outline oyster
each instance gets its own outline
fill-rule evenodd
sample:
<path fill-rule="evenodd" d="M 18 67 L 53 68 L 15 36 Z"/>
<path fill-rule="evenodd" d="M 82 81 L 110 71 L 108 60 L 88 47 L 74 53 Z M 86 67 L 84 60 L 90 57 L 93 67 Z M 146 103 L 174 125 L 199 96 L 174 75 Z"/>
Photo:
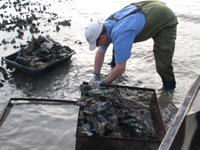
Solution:
<path fill-rule="evenodd" d="M 74 51 L 67 46 L 63 46 L 57 42 L 52 39 L 47 35 L 46 38 L 40 35 L 39 35 L 37 39 L 33 36 L 32 35 L 32 40 L 30 41 L 28 45 L 20 45 L 21 49 L 18 53 L 18 55 L 14 61 L 22 65 L 30 67 L 37 68 L 41 70 L 45 69 L 47 66 L 56 61 L 57 61 L 62 58 L 67 56 Z"/>
<path fill-rule="evenodd" d="M 118 137 L 138 138 L 147 139 L 153 139 L 155 136 L 154 130 L 148 125 L 147 121 L 142 119 L 139 112 L 138 112 L 123 102 L 124 101 L 120 99 L 112 98 L 105 95 L 109 92 L 104 89 L 96 88 L 92 87 L 89 85 L 85 85 L 81 84 L 79 88 L 81 91 L 81 97 L 85 97 L 80 99 L 78 103 L 80 107 L 78 129 L 79 127 L 80 129 L 84 122 L 84 124 L 88 124 L 90 125 L 90 129 L 84 134 L 95 135 L 105 136 Z M 77 131 L 82 134 L 85 132 L 81 132 Z M 106 93 L 103 92 L 106 91 Z M 95 94 L 90 94 L 93 93 Z M 82 122 L 81 124 L 79 123 Z"/>

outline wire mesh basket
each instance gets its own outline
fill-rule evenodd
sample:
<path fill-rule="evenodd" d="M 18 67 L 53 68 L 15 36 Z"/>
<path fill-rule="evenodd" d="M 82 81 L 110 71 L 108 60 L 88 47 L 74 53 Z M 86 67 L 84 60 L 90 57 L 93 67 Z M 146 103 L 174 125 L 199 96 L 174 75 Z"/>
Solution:
<path fill-rule="evenodd" d="M 94 135 L 90 136 L 78 132 L 78 124 L 77 122 L 76 141 L 76 150 L 84 150 L 88 149 L 103 150 L 136 150 L 140 149 L 145 150 L 154 150 L 158 148 L 161 142 L 164 137 L 166 132 L 164 126 L 158 104 L 156 95 L 155 90 L 151 89 L 132 87 L 127 86 L 105 85 L 104 88 L 104 94 L 107 98 L 116 99 L 120 99 L 127 105 L 133 109 L 137 112 L 140 112 L 140 117 L 144 120 L 146 120 L 151 128 L 152 128 L 155 135 L 153 139 L 144 139 L 136 137 L 126 138 L 128 137 L 114 137 Z M 79 111 L 79 116 L 78 116 L 80 119 L 80 108 Z M 82 84 L 88 84 L 86 82 Z"/>

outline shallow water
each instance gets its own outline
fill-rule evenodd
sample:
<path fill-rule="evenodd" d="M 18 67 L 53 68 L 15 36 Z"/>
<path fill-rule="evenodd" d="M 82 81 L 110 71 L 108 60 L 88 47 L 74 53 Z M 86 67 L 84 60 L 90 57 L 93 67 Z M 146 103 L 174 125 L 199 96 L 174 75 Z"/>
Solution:
<path fill-rule="evenodd" d="M 106 0 L 98 1 L 87 0 L 83 1 L 79 0 L 70 0 L 66 1 L 60 0 L 46 0 L 42 1 L 32 0 L 30 3 L 39 2 L 31 8 L 46 6 L 46 12 L 57 13 L 58 18 L 50 22 L 46 21 L 52 16 L 46 13 L 40 14 L 42 18 L 40 21 L 39 29 L 45 32 L 41 35 L 49 35 L 55 40 L 60 42 L 61 44 L 69 46 L 77 52 L 72 56 L 71 61 L 61 66 L 49 73 L 41 77 L 37 78 L 26 76 L 17 71 L 7 70 L 10 79 L 6 81 L 0 73 L 1 80 L 4 80 L 3 84 L 4 86 L 0 88 L 0 109 L 1 111 L 8 99 L 16 97 L 32 97 L 43 98 L 77 100 L 80 96 L 79 85 L 84 81 L 89 82 L 92 78 L 94 57 L 95 53 L 88 50 L 88 46 L 84 36 L 84 27 L 92 20 L 98 20 L 103 22 L 110 14 L 135 1 L 129 0 L 125 1 L 119 0 Z M 185 0 L 181 1 L 175 0 L 165 0 L 166 4 L 176 13 L 179 21 L 177 32 L 176 49 L 174 55 L 173 63 L 177 84 L 177 88 L 173 91 L 163 91 L 160 77 L 156 72 L 152 48 L 153 43 L 151 39 L 144 42 L 134 44 L 131 57 L 128 61 L 126 71 L 116 82 L 115 84 L 151 88 L 156 90 L 157 97 L 165 126 L 168 129 L 178 109 L 181 105 L 188 91 L 195 80 L 200 73 L 200 49 L 199 51 L 200 43 L 200 12 L 199 8 L 200 4 L 197 0 L 193 0 L 189 2 Z M 34 149 L 36 143 L 40 145 L 36 149 L 44 149 L 44 147 L 48 147 L 49 143 L 44 141 L 52 141 L 57 140 L 47 149 L 65 149 L 67 146 L 69 150 L 74 150 L 75 136 L 75 126 L 77 115 L 77 107 L 71 106 L 54 107 L 44 106 L 49 108 L 45 111 L 41 110 L 39 106 L 32 106 L 29 111 L 29 106 L 25 105 L 17 106 L 10 110 L 10 114 L 0 129 L 1 146 L 5 149 L 18 148 L 19 144 L 21 149 Z M 52 132 L 45 133 L 45 129 L 52 129 L 50 124 L 44 128 L 43 124 L 37 126 L 38 132 L 34 131 L 34 126 L 27 124 L 27 120 L 31 119 L 31 121 L 36 120 L 31 116 L 36 113 L 38 120 L 43 121 L 43 116 L 50 116 L 49 122 L 60 122 L 61 124 L 66 121 L 69 126 L 64 129 L 62 124 L 63 136 L 58 128 L 54 128 L 55 137 L 51 135 L 39 144 L 40 139 L 36 142 L 24 141 L 20 138 L 25 129 L 28 137 L 30 133 L 34 133 L 33 138 L 39 135 L 43 138 L 44 134 L 53 134 Z M 18 49 L 14 49 L 12 44 L 0 45 L 0 58 L 18 51 Z M 102 71 L 103 77 L 107 76 L 112 69 L 107 64 L 111 59 L 112 46 L 110 46 L 107 53 Z M 71 27 L 62 27 L 59 32 L 55 32 L 55 22 L 71 19 Z M 10 41 L 14 36 L 17 36 L 16 31 L 12 32 L 6 32 L 0 31 L 1 36 L 0 41 L 5 39 Z M 23 39 L 16 39 L 16 45 L 23 44 L 32 36 L 29 32 L 25 32 Z M 1 13 L 8 14 L 18 14 L 14 10 L 7 8 L 7 12 L 1 9 Z M 72 139 L 64 144 L 62 140 L 70 137 L 65 133 L 69 131 Z M 63 119 L 59 119 L 55 115 L 58 111 Z M 1 0 L 0 5 L 4 4 L 8 0 Z M 31 110 L 36 111 L 31 113 L 32 115 L 25 116 L 24 114 L 29 114 Z M 82 41 L 81 45 L 75 41 Z M 14 136 L 12 141 L 7 140 Z M 28 129 L 33 127 L 33 131 Z M 23 108 L 25 112 L 20 111 Z M 6 68 L 5 64 L 1 65 Z M 25 142 L 27 144 L 22 145 Z M 65 111 L 67 115 L 65 116 Z"/>
<path fill-rule="evenodd" d="M 76 106 L 63 104 L 61 105 L 37 104 L 32 104 L 28 103 L 20 104 L 18 103 L 13 106 L 6 120 L 1 127 L 1 134 L 0 139 L 1 149 L 34 149 L 41 150 L 45 149 L 56 150 L 60 150 L 67 145 L 70 149 L 74 147 L 75 143 L 75 136 L 71 136 L 76 132 L 75 128 L 77 120 L 77 116 L 76 112 L 78 111 L 78 107 Z"/>

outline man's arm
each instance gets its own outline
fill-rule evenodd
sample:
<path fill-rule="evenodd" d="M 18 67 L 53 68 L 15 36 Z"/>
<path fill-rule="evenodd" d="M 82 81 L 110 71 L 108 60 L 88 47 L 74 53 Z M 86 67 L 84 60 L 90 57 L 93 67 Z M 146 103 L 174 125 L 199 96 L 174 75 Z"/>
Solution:
<path fill-rule="evenodd" d="M 116 65 L 109 75 L 108 75 L 104 81 L 106 84 L 110 84 L 111 83 L 115 80 L 125 72 L 126 64 L 126 60 L 125 62 L 117 64 Z"/>
<path fill-rule="evenodd" d="M 104 50 L 99 47 L 99 48 L 96 53 L 95 59 L 94 70 L 95 73 L 100 74 L 103 62 L 104 62 L 104 58 L 106 51 L 107 50 Z"/>
<path fill-rule="evenodd" d="M 106 78 L 104 81 L 106 84 L 110 84 L 111 83 L 115 80 L 125 72 L 126 64 L 126 60 L 125 62 L 117 64 L 116 65 L 111 72 Z M 103 62 L 104 62 L 104 58 L 106 51 L 107 50 L 104 50 L 99 47 L 99 48 L 96 53 L 95 59 L 94 72 L 98 74 L 100 74 Z"/>

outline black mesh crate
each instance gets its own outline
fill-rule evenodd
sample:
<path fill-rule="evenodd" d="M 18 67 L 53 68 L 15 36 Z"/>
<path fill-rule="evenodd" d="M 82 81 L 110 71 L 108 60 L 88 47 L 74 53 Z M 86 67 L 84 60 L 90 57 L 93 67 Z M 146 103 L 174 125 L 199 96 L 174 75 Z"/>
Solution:
<path fill-rule="evenodd" d="M 151 126 L 154 131 L 155 137 L 151 139 L 129 138 L 125 137 L 120 138 L 114 137 L 94 135 L 90 136 L 78 132 L 78 123 L 77 121 L 76 142 L 76 150 L 131 150 L 154 150 L 158 149 L 159 146 L 166 133 L 162 119 L 158 104 L 156 95 L 155 90 L 151 89 L 124 86 L 106 85 L 107 86 L 103 86 L 107 90 L 106 95 L 106 97 L 114 98 L 118 99 L 119 98 L 127 105 L 135 109 L 135 111 L 143 110 L 144 113 L 141 115 L 142 119 L 146 120 L 150 126 Z M 86 84 L 88 83 L 84 83 L 82 84 Z"/>

